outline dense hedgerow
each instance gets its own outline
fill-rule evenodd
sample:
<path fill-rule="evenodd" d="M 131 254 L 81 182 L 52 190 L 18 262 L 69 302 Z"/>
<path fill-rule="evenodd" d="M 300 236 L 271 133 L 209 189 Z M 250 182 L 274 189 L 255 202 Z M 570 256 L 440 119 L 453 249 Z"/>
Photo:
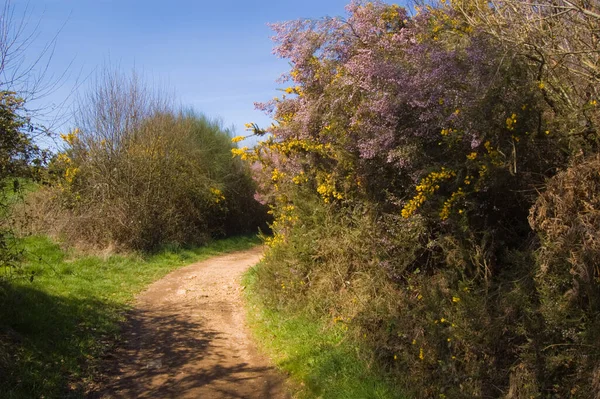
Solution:
<path fill-rule="evenodd" d="M 290 86 L 281 97 L 259 106 L 273 116 L 277 123 L 265 131 L 253 125 L 254 134 L 271 136 L 253 150 L 233 150 L 242 157 L 260 161 L 262 172 L 258 179 L 265 201 L 272 203 L 275 236 L 266 240 L 271 248 L 259 273 L 258 287 L 271 306 L 311 309 L 316 316 L 347 325 L 350 336 L 371 343 L 367 357 L 381 362 L 418 397 L 569 397 L 592 398 L 600 394 L 596 313 L 599 274 L 595 254 L 593 219 L 595 191 L 575 188 L 595 185 L 587 157 L 596 152 L 598 116 L 597 47 L 587 37 L 598 27 L 598 9 L 587 4 L 560 2 L 544 8 L 509 2 L 456 1 L 420 8 L 412 17 L 402 7 L 356 1 L 348 5 L 348 19 L 299 20 L 275 25 L 276 54 L 291 61 Z M 538 23 L 528 30 L 509 21 L 515 9 L 523 20 Z M 579 56 L 556 57 L 567 48 Z M 567 194 L 569 204 L 560 202 L 561 192 Z"/>
<path fill-rule="evenodd" d="M 166 244 L 203 244 L 213 237 L 253 232 L 266 220 L 266 209 L 253 199 L 255 186 L 245 163 L 231 157 L 231 134 L 220 123 L 190 112 L 174 110 L 167 102 L 142 86 L 136 77 L 126 78 L 118 74 L 107 73 L 81 103 L 77 115 L 78 128 L 62 136 L 64 148 L 50 164 L 51 186 L 30 198 L 34 209 L 37 205 L 45 211 L 38 230 L 51 232 L 71 243 L 90 246 L 151 250 Z"/>

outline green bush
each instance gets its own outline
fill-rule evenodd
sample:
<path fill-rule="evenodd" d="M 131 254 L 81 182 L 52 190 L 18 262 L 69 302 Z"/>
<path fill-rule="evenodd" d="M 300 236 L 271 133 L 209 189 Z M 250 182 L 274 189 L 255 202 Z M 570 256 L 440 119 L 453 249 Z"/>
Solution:
<path fill-rule="evenodd" d="M 159 97 L 142 89 L 136 77 L 126 79 L 120 75 L 107 74 L 80 105 L 77 119 L 79 127 L 62 136 L 66 146 L 54 159 L 50 169 L 54 186 L 44 194 L 51 203 L 47 205 L 54 212 L 54 219 L 48 222 L 57 234 L 71 243 L 95 246 L 114 246 L 123 248 L 150 250 L 166 244 L 203 244 L 213 237 L 256 231 L 265 222 L 266 210 L 253 197 L 255 189 L 247 165 L 240 160 L 232 158 L 231 134 L 220 123 L 189 111 L 176 111 Z"/>
<path fill-rule="evenodd" d="M 309 313 L 315 320 L 328 319 L 330 328 L 341 328 L 351 342 L 361 342 L 361 359 L 366 365 L 375 362 L 399 381 L 403 392 L 411 392 L 416 397 L 433 397 L 464 398 L 498 396 L 498 386 L 508 391 L 511 366 L 527 361 L 537 348 L 527 341 L 542 331 L 536 311 L 537 302 L 530 294 L 534 288 L 530 269 L 535 260 L 526 253 L 508 250 L 498 262 L 503 264 L 502 271 L 486 279 L 484 268 L 477 268 L 477 245 L 467 246 L 448 236 L 434 238 L 425 218 L 416 216 L 406 220 L 398 215 L 380 214 L 363 206 L 350 209 L 325 204 L 316 197 L 313 202 L 305 200 L 295 208 L 300 221 L 267 254 L 265 260 L 257 270 L 256 290 L 269 308 L 294 314 Z"/>

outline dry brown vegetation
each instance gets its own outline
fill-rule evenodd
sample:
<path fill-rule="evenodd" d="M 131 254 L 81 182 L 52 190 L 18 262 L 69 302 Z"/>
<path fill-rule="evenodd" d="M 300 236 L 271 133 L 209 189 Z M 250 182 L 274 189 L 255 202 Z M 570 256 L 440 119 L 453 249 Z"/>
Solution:
<path fill-rule="evenodd" d="M 265 209 L 253 199 L 254 187 L 247 165 L 231 156 L 231 134 L 220 123 L 189 111 L 175 110 L 165 98 L 146 88 L 135 74 L 130 77 L 117 73 L 105 72 L 93 86 L 90 92 L 80 100 L 77 113 L 77 128 L 62 137 L 65 146 L 50 165 L 50 185 L 29 197 L 30 205 L 22 212 L 38 212 L 31 225 L 34 231 L 51 233 L 70 243 L 88 246 L 151 250 L 166 244 L 202 244 L 214 237 L 255 231 L 265 220 Z"/>

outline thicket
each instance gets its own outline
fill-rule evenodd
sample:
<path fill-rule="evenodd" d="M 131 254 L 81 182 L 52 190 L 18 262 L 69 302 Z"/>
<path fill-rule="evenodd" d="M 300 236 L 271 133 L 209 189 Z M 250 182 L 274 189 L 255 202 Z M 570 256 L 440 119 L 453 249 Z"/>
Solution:
<path fill-rule="evenodd" d="M 362 355 L 383 365 L 416 397 L 596 398 L 600 393 L 600 319 L 598 231 L 598 145 L 600 58 L 600 8 L 596 2 L 562 0 L 542 3 L 503 1 L 456 0 L 417 7 L 414 16 L 396 5 L 356 1 L 347 6 L 348 17 L 293 21 L 275 25 L 276 54 L 290 62 L 291 70 L 282 80 L 291 83 L 281 97 L 260 105 L 277 122 L 265 130 L 253 124 L 252 133 L 268 137 L 255 148 L 233 151 L 260 164 L 258 181 L 264 202 L 270 203 L 275 218 L 269 252 L 258 271 L 257 287 L 269 306 L 308 311 L 335 324 L 342 323 L 349 335 L 371 347 Z"/>
<path fill-rule="evenodd" d="M 165 245 L 205 244 L 211 238 L 256 231 L 266 220 L 266 209 L 254 199 L 255 186 L 246 163 L 232 157 L 231 133 L 219 123 L 190 111 L 175 109 L 166 97 L 146 87 L 137 75 L 126 76 L 118 72 L 106 71 L 100 76 L 86 95 L 80 98 L 76 114 L 76 128 L 62 136 L 64 147 L 54 158 L 49 167 L 50 186 L 31 196 L 26 208 L 34 218 L 33 231 L 49 232 L 72 244 L 97 247 L 111 246 L 127 249 L 153 250 Z"/>

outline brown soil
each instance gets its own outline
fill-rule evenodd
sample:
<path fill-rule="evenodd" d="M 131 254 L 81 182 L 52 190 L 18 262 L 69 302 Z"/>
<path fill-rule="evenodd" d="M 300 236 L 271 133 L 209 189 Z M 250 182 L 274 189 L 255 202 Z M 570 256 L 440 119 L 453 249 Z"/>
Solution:
<path fill-rule="evenodd" d="M 247 269 L 258 262 L 262 254 L 262 247 L 250 250 L 217 257 L 179 269 L 153 284 L 138 297 L 134 308 L 124 328 L 122 345 L 107 362 L 107 370 L 103 388 L 90 396 L 104 398 L 287 398 L 283 376 L 273 369 L 267 358 L 258 353 L 248 333 L 241 296 L 240 276 Z"/>

